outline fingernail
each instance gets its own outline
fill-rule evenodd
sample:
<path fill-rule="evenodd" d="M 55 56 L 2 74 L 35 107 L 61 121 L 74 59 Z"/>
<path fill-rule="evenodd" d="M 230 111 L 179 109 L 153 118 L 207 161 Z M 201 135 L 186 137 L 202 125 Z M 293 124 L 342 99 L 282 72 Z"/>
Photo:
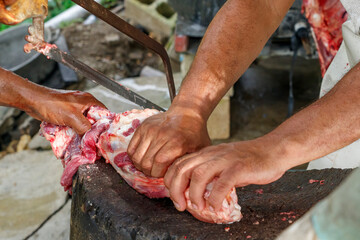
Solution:
<path fill-rule="evenodd" d="M 191 205 L 194 210 L 198 210 L 198 206 L 196 204 L 192 203 Z"/>
<path fill-rule="evenodd" d="M 214 212 L 215 211 L 213 207 L 211 206 L 209 206 L 209 208 L 210 212 Z"/>
<path fill-rule="evenodd" d="M 174 202 L 173 202 L 176 209 L 179 210 L 180 209 L 180 205 L 178 203 Z"/>

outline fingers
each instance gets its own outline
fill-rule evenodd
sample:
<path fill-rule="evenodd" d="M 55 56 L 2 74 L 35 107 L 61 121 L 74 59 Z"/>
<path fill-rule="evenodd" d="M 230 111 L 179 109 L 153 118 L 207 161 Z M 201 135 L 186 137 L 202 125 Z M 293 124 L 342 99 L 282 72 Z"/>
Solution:
<path fill-rule="evenodd" d="M 156 141 L 152 141 L 147 151 L 143 157 L 143 161 L 142 162 L 143 164 L 147 163 L 151 163 L 151 168 L 150 175 L 153 177 L 163 177 L 165 173 L 168 166 L 167 166 L 165 162 L 168 158 L 164 158 L 162 154 L 161 153 L 166 145 L 164 147 L 164 143 L 165 144 L 163 140 L 154 140 Z M 160 156 L 161 158 L 160 159 L 158 155 L 160 152 Z"/>
<path fill-rule="evenodd" d="M 154 177 L 164 177 L 165 174 L 169 166 L 178 158 L 182 156 L 186 153 L 184 148 L 180 147 L 178 143 L 174 141 L 171 141 L 166 143 L 159 149 L 154 153 L 151 154 L 150 158 L 154 158 L 153 167 L 152 165 L 151 175 Z M 157 148 L 155 145 L 153 149 Z M 150 146 L 151 150 L 152 146 Z"/>
<path fill-rule="evenodd" d="M 82 136 L 84 134 L 89 130 L 91 129 L 91 124 L 87 118 L 82 114 L 76 114 L 75 117 L 70 120 L 70 122 L 65 122 L 65 125 L 72 127 L 75 131 L 78 134 Z"/>
<path fill-rule="evenodd" d="M 95 98 L 92 94 L 88 93 L 84 93 L 87 98 L 90 98 L 86 101 L 87 105 L 86 103 L 86 108 L 81 110 L 83 111 L 81 112 L 84 112 L 90 108 L 92 106 L 97 106 L 107 109 L 107 107 L 101 102 Z"/>
<path fill-rule="evenodd" d="M 198 210 L 203 210 L 205 206 L 205 201 L 204 196 L 206 189 L 207 185 L 214 179 L 214 177 L 218 176 L 221 168 L 221 166 L 216 166 L 213 161 L 209 161 L 211 162 L 207 162 L 200 165 L 194 169 L 191 175 L 191 180 L 189 188 L 189 198 L 195 210 L 200 209 Z"/>
<path fill-rule="evenodd" d="M 140 140 L 137 146 L 133 155 L 131 157 L 133 158 L 131 158 L 135 166 L 136 167 L 141 171 L 147 175 L 149 176 L 151 175 L 152 159 L 147 159 L 149 160 L 144 159 L 143 157 L 147 151 L 150 145 L 152 140 L 153 140 L 152 137 L 149 137 L 145 135 L 142 135 Z"/>
<path fill-rule="evenodd" d="M 215 183 L 213 189 L 212 189 L 209 197 L 208 200 L 209 205 L 216 211 L 218 211 L 221 209 L 222 203 L 226 197 L 227 195 L 235 185 L 235 179 L 234 172 L 224 172 L 224 173 L 220 175 L 220 176 Z"/>
<path fill-rule="evenodd" d="M 128 146 L 127 152 L 131 158 L 132 158 L 141 140 L 142 134 L 141 135 L 141 130 L 143 126 L 139 126 L 141 127 L 137 128 Z M 136 165 L 140 166 L 140 162 L 137 162 L 132 159 L 133 163 Z"/>
<path fill-rule="evenodd" d="M 166 173 L 164 178 L 164 182 L 165 186 L 169 189 L 170 197 L 173 200 L 174 204 L 179 211 L 184 211 L 187 205 L 184 193 L 188 186 L 190 181 L 191 169 L 197 164 L 191 159 L 197 154 L 191 154 L 179 159 L 171 165 Z"/>
<path fill-rule="evenodd" d="M 184 194 L 186 189 L 188 186 L 190 179 L 188 175 L 189 174 L 181 174 L 181 177 L 170 180 L 171 183 L 166 185 L 169 190 L 170 196 L 170 197 L 174 203 L 174 204 L 178 211 L 183 211 L 185 210 L 187 206 L 186 199 Z M 177 171 L 181 170 L 178 168 L 176 168 L 180 170 L 175 170 Z M 166 174 L 165 177 L 166 179 Z"/>

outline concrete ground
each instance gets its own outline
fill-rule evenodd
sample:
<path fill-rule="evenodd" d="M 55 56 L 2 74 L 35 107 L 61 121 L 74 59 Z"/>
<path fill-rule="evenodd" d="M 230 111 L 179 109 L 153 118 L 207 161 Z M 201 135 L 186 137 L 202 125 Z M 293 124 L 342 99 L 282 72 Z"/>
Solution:
<path fill-rule="evenodd" d="M 63 190 L 59 183 L 62 172 L 62 166 L 60 161 L 56 159 L 51 150 L 45 151 L 26 150 L 18 153 L 10 154 L 0 160 L 0 239 L 15 240 L 24 239 L 30 234 L 50 215 L 64 203 L 67 195 Z M 52 223 L 47 224 L 35 235 L 31 239 L 68 239 L 69 231 L 69 216 L 70 211 L 69 204 L 52 219 Z"/>

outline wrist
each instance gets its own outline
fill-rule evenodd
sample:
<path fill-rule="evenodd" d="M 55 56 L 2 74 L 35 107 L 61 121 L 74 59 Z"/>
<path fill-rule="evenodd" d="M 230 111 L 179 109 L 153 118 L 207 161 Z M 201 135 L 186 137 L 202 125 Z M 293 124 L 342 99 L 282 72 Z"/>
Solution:
<path fill-rule="evenodd" d="M 257 142 L 257 146 L 264 155 L 263 157 L 268 161 L 269 165 L 274 166 L 281 172 L 284 172 L 288 170 L 297 165 L 299 165 L 302 163 L 296 164 L 293 163 L 298 159 L 294 159 L 294 151 L 291 151 L 291 144 L 287 143 L 287 140 L 282 138 L 281 136 L 274 134 L 270 133 L 265 135 L 254 140 L 253 141 Z"/>
<path fill-rule="evenodd" d="M 167 112 L 171 115 L 181 115 L 193 118 L 202 123 L 206 124 L 207 121 L 209 116 L 208 115 L 204 109 L 203 109 L 192 101 L 189 101 L 185 99 L 183 100 L 178 98 L 178 95 L 174 100 L 172 104 Z"/>

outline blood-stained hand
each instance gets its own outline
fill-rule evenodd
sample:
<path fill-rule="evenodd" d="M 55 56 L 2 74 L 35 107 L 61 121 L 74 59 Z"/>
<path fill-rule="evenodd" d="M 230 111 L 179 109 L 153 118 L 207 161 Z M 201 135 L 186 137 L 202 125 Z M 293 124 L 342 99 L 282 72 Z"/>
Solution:
<path fill-rule="evenodd" d="M 188 153 L 191 153 L 211 144 L 206 125 L 206 121 L 197 115 L 193 114 L 191 110 L 171 110 L 171 107 L 167 112 L 158 114 L 147 119 L 143 123 L 136 131 L 128 147 L 128 152 L 135 166 L 149 176 L 158 177 L 163 177 L 168 167 L 178 158 Z"/>
<path fill-rule="evenodd" d="M 215 211 L 219 210 L 225 197 L 233 187 L 238 187 L 245 186 L 249 184 L 267 184 L 276 180 L 282 176 L 286 169 L 278 165 L 272 157 L 270 153 L 260 140 L 248 141 L 224 144 L 206 147 L 195 153 L 189 154 L 176 160 L 169 168 L 164 178 L 165 185 L 170 190 L 170 196 L 178 210 L 183 211 L 186 207 L 184 192 L 189 186 L 189 197 L 194 208 L 203 209 L 205 205 L 204 195 L 206 186 L 216 177 L 218 178 L 209 197 L 208 202 Z"/>
<path fill-rule="evenodd" d="M 38 96 L 33 99 L 34 103 L 30 105 L 26 112 L 31 116 L 39 120 L 48 122 L 59 125 L 65 125 L 70 127 L 74 129 L 78 134 L 82 135 L 91 128 L 91 125 L 84 115 L 84 112 L 94 105 L 99 106 L 106 108 L 105 106 L 89 93 L 82 92 L 78 91 L 65 91 L 49 89 L 46 89 L 45 93 Z"/>
<path fill-rule="evenodd" d="M 85 117 L 83 113 L 93 105 L 100 106 L 105 108 L 105 106 L 90 94 L 78 91 L 74 91 L 56 90 L 38 85 L 11 72 L 4 69 L 0 68 L 0 105 L 18 108 L 26 112 L 31 116 L 39 120 L 59 125 L 65 125 L 73 128 L 77 133 L 81 135 L 91 128 L 91 124 Z"/>
<path fill-rule="evenodd" d="M 11 72 L 4 69 L 0 68 L 0 105 L 5 106 L 14 107 L 23 110 L 36 119 L 59 125 L 65 125 L 73 128 L 77 133 L 81 135 L 91 128 L 91 125 L 84 115 L 84 112 L 94 105 L 106 108 L 103 104 L 90 94 L 78 91 L 74 91 L 56 90 L 38 85 Z"/>

